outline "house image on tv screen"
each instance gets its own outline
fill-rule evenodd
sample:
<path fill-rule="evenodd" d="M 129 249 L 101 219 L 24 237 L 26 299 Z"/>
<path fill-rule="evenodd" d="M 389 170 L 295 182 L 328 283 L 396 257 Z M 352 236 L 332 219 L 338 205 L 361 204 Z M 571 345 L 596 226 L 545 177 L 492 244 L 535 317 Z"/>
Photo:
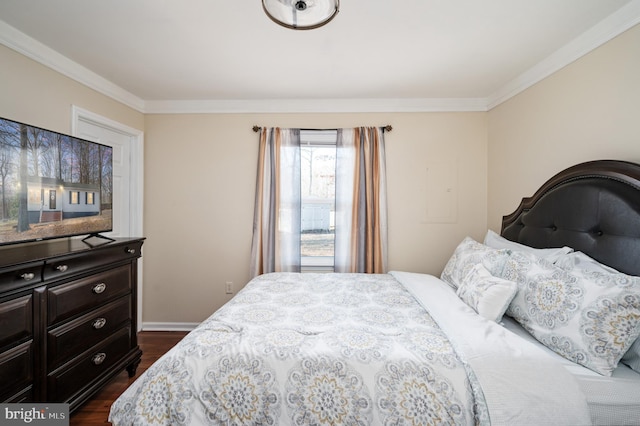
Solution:
<path fill-rule="evenodd" d="M 66 219 L 100 215 L 100 185 L 73 183 L 68 183 L 55 178 L 37 177 L 29 176 L 28 181 L 28 215 L 30 224 L 60 221 Z"/>

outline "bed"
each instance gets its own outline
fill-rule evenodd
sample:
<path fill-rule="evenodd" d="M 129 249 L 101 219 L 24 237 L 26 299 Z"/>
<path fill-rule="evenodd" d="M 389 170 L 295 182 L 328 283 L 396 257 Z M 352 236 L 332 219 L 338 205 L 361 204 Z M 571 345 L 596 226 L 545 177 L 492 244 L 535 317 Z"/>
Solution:
<path fill-rule="evenodd" d="M 233 299 L 198 326 L 138 378 L 111 406 L 109 420 L 115 425 L 143 424 L 314 425 L 408 425 L 439 424 L 462 425 L 535 425 L 640 424 L 640 180 L 640 164 L 605 160 L 579 164 L 555 175 L 531 197 L 525 198 L 515 212 L 504 217 L 500 234 L 488 231 L 483 242 L 467 237 L 456 247 L 440 277 L 397 270 L 384 274 L 313 274 L 277 273 L 261 275 L 248 283 Z"/>

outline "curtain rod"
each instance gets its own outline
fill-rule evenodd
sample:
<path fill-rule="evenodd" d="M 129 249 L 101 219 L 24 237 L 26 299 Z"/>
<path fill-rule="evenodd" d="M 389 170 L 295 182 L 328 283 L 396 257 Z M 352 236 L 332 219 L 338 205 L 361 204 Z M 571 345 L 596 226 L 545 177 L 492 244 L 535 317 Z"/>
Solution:
<path fill-rule="evenodd" d="M 385 125 L 387 126 L 382 126 L 383 131 L 389 132 L 393 129 L 391 125 Z M 300 130 L 312 131 L 329 130 L 338 130 L 336 129 L 313 129 L 305 128 Z M 254 132 L 259 132 L 262 128 L 262 127 L 255 125 L 252 128 Z"/>

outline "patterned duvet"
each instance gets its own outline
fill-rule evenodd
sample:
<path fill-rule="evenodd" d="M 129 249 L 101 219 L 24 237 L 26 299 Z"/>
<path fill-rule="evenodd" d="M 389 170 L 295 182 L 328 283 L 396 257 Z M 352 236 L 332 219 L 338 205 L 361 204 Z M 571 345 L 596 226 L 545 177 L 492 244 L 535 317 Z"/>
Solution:
<path fill-rule="evenodd" d="M 261 276 L 253 280 L 229 302 L 195 329 L 144 373 L 112 406 L 109 420 L 118 425 L 132 424 L 159 425 L 179 424 L 286 425 L 453 424 L 457 425 L 489 423 L 482 395 L 472 373 L 462 361 L 449 340 L 429 314 L 392 275 L 275 273 Z"/>

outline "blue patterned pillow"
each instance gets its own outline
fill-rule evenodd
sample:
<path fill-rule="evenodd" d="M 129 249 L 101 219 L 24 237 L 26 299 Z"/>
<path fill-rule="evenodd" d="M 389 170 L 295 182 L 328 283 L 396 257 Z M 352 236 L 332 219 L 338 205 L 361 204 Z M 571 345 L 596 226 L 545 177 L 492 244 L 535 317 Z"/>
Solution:
<path fill-rule="evenodd" d="M 640 278 L 585 271 L 567 271 L 547 261 L 526 253 L 512 252 L 500 277 L 517 282 L 519 290 L 506 312 L 546 346 L 568 359 L 603 375 L 610 376 L 620 360 L 640 334 Z"/>
<path fill-rule="evenodd" d="M 456 248 L 453 254 L 446 265 L 441 275 L 441 279 L 449 284 L 452 288 L 456 289 L 459 287 L 462 280 L 476 264 L 481 263 L 491 274 L 495 276 L 501 272 L 508 257 L 510 251 L 491 248 L 474 240 L 470 237 L 466 237 Z"/>
<path fill-rule="evenodd" d="M 639 277 L 625 275 L 611 267 L 602 264 L 591 258 L 585 254 L 580 252 L 573 252 L 561 257 L 558 261 L 554 262 L 554 264 L 572 273 L 583 275 L 589 275 L 597 280 L 597 274 L 593 274 L 594 272 L 611 275 L 606 279 L 621 281 L 622 280 L 640 280 Z M 640 373 L 640 336 L 622 358 L 621 362 L 625 364 L 634 370 Z"/>
<path fill-rule="evenodd" d="M 514 282 L 495 277 L 480 263 L 477 263 L 463 279 L 457 291 L 458 297 L 483 317 L 494 322 L 500 322 L 506 310 L 517 291 L 517 284 Z"/>

